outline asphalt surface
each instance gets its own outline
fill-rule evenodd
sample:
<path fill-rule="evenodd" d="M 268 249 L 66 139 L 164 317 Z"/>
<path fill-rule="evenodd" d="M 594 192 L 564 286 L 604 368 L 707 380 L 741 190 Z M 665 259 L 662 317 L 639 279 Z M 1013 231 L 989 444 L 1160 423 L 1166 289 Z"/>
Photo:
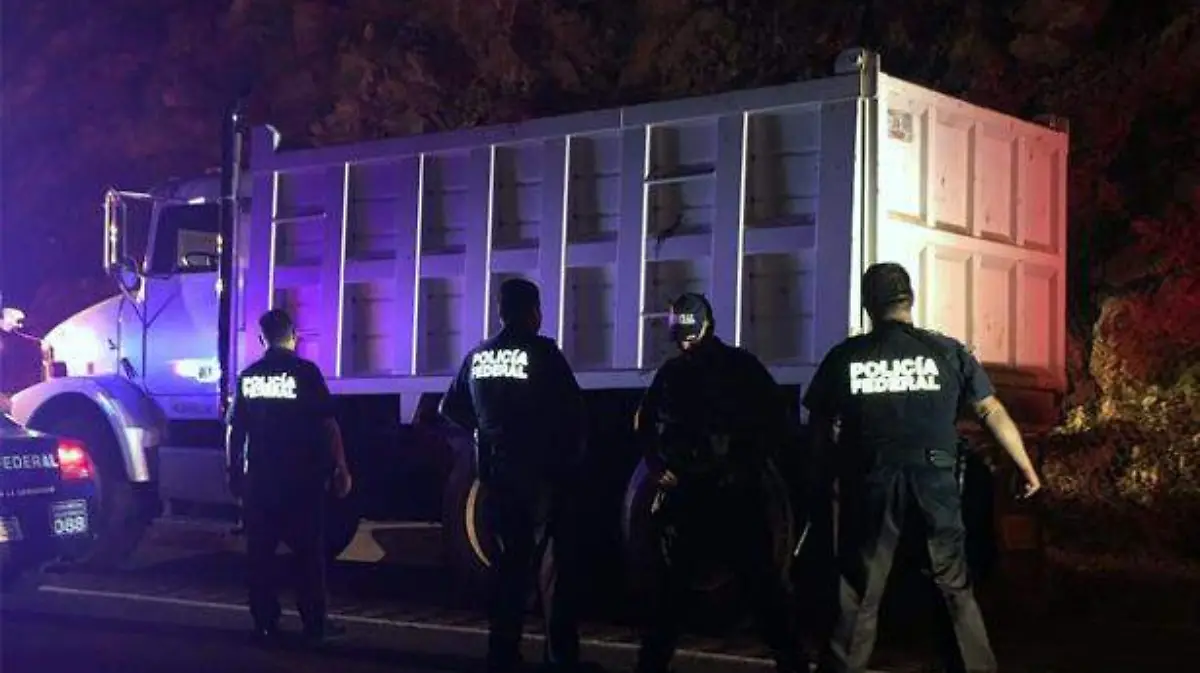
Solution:
<path fill-rule="evenodd" d="M 143 621 L 23 613 L 5 615 L 0 622 L 0 669 L 8 673 L 144 672 L 199 673 L 248 671 L 263 672 L 338 671 L 342 673 L 425 673 L 472 670 L 474 659 L 461 657 L 425 655 L 367 646 L 347 641 L 323 652 L 310 652 L 294 646 L 268 650 L 250 644 L 239 632 L 218 628 L 156 624 Z"/>
<path fill-rule="evenodd" d="M 90 572 L 77 569 L 43 576 L 42 587 L 0 598 L 0 672 L 171 671 L 392 671 L 398 673 L 477 670 L 487 635 L 476 593 L 458 584 L 437 564 L 435 533 L 412 535 L 405 546 L 410 551 L 426 547 L 428 555 L 410 554 L 407 564 L 338 563 L 330 572 L 331 613 L 351 631 L 348 638 L 317 654 L 294 646 L 266 652 L 247 643 L 241 556 L 224 541 L 192 534 L 150 538 L 123 572 Z M 984 607 L 999 658 L 1006 673 L 1113 673 L 1199 670 L 1200 628 L 1154 626 L 1152 605 L 1120 622 L 1099 623 L 1023 612 L 1028 596 L 1002 596 L 1018 609 L 1003 610 L 985 595 Z M 686 636 L 677 664 L 678 673 L 746 673 L 772 670 L 757 640 L 748 629 L 735 627 L 725 632 Z M 873 667 L 889 673 L 923 673 L 934 670 L 930 633 L 919 612 L 914 618 L 886 626 Z M 623 620 L 593 618 L 582 626 L 585 657 L 608 671 L 628 671 L 637 645 L 632 628 Z M 539 620 L 531 619 L 525 654 L 533 662 L 539 658 L 541 641 Z M 299 627 L 293 612 L 285 617 L 285 626 Z"/>

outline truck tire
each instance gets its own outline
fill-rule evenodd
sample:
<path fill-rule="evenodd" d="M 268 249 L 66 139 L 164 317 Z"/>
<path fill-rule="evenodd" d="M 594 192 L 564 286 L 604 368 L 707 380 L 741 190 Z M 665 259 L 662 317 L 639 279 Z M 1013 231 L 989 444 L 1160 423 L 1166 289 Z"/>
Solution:
<path fill-rule="evenodd" d="M 628 483 L 623 505 L 622 526 L 626 557 L 635 594 L 649 590 L 649 570 L 658 551 L 650 520 L 650 508 L 660 473 L 654 470 L 643 460 L 638 465 Z M 721 627 L 745 615 L 740 607 L 746 603 L 730 569 L 715 565 L 702 568 L 690 587 L 698 601 L 696 613 L 701 624 Z M 796 542 L 794 515 L 788 486 L 774 464 L 767 464 L 764 481 L 767 492 L 767 511 L 773 536 L 773 553 L 776 571 L 789 588 L 792 555 Z"/>
<path fill-rule="evenodd" d="M 496 540 L 483 513 L 488 491 L 477 478 L 473 450 L 460 449 L 456 453 L 456 459 L 444 492 L 442 530 L 443 554 L 453 575 L 457 580 L 456 587 L 463 599 L 473 602 L 486 595 L 488 575 L 497 552 Z M 537 582 L 530 582 L 527 609 L 536 610 L 540 599 Z"/>
<path fill-rule="evenodd" d="M 494 540 L 484 516 L 482 504 L 487 494 L 477 478 L 473 455 L 469 451 L 460 448 L 457 452 L 454 466 L 447 480 L 443 500 L 442 530 L 444 555 L 450 568 L 463 587 L 468 590 L 476 590 L 482 588 L 495 553 Z"/>
<path fill-rule="evenodd" d="M 83 441 L 95 467 L 96 494 L 91 515 L 93 537 L 89 544 L 83 545 L 74 561 L 92 567 L 108 569 L 119 567 L 137 548 L 150 522 L 150 518 L 140 505 L 133 486 L 126 476 L 125 467 L 116 438 L 98 412 L 79 413 L 75 411 L 70 416 L 60 416 L 50 420 L 40 428 L 50 433 Z"/>

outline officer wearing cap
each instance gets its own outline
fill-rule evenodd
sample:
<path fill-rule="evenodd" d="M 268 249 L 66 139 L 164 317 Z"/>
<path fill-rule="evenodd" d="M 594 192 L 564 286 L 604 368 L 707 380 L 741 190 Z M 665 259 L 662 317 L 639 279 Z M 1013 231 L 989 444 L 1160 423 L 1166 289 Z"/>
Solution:
<path fill-rule="evenodd" d="M 307 641 L 314 645 L 343 631 L 326 619 L 325 565 L 323 522 L 326 490 L 331 487 L 337 497 L 346 497 L 352 487 L 332 398 L 319 367 L 295 353 L 296 337 L 292 320 L 286 312 L 276 309 L 265 313 L 259 321 L 265 354 L 241 373 L 228 419 L 227 442 L 228 484 L 232 494 L 243 502 L 247 542 L 249 601 L 256 639 L 266 642 L 277 636 L 280 607 L 275 580 L 278 573 L 274 559 L 279 542 L 284 542 L 296 557 L 298 569 L 297 604 Z"/>
<path fill-rule="evenodd" d="M 879 608 L 898 542 L 907 519 L 923 525 L 933 581 L 945 601 L 954 635 L 945 657 L 949 671 L 995 672 L 996 663 L 973 591 L 966 560 L 960 491 L 956 476 L 958 437 L 955 425 L 961 406 L 971 407 L 1019 467 L 1026 480 L 1026 498 L 1041 487 L 1014 423 L 998 400 L 982 366 L 960 341 L 912 325 L 913 292 L 907 271 L 896 263 L 881 263 L 868 268 L 862 279 L 863 305 L 872 321 L 872 332 L 850 338 L 833 348 L 820 364 L 802 403 L 810 410 L 810 422 L 817 453 L 825 458 L 826 478 L 837 479 L 839 500 L 840 615 L 818 669 L 824 673 L 864 673 L 875 643 Z"/>
<path fill-rule="evenodd" d="M 489 492 L 484 505 L 499 542 L 488 602 L 489 630 L 487 670 L 494 673 L 513 671 L 520 666 L 519 648 L 531 575 L 540 566 L 539 586 L 547 631 L 544 655 L 548 669 L 573 672 L 580 664 L 575 592 L 579 589 L 570 496 L 583 448 L 583 397 L 569 364 L 553 340 L 539 335 L 542 319 L 538 287 L 525 279 L 509 279 L 500 288 L 501 331 L 468 353 L 440 406 L 440 413 L 452 422 L 475 433 L 478 476 Z"/>
<path fill-rule="evenodd" d="M 774 655 L 778 671 L 808 671 L 793 627 L 786 582 L 772 561 L 772 541 L 762 481 L 770 454 L 785 440 L 791 419 L 771 374 L 747 351 L 725 344 L 713 334 L 714 320 L 710 303 L 701 295 L 688 293 L 678 298 L 670 307 L 670 333 L 681 352 L 665 362 L 657 372 L 635 416 L 635 429 L 645 442 L 647 462 L 662 474 L 651 511 L 663 553 L 655 565 L 654 591 L 648 607 L 637 663 L 637 673 L 665 673 L 673 657 L 686 591 L 706 541 L 710 550 L 729 550 L 724 560 L 738 575 L 758 616 L 763 636 Z"/>

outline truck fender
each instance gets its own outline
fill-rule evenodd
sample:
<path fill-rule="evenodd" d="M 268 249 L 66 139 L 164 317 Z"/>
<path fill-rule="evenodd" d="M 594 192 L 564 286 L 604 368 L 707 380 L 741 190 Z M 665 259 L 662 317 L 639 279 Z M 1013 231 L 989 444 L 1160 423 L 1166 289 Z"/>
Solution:
<path fill-rule="evenodd" d="M 120 376 L 99 376 L 86 378 L 56 378 L 39 383 L 16 394 L 12 399 L 12 416 L 20 422 L 35 429 L 49 418 L 68 411 L 76 405 L 87 405 L 97 411 L 106 419 L 121 453 L 126 475 L 131 482 L 144 483 L 153 479 L 149 453 L 165 438 L 166 418 L 160 407 L 139 388 Z"/>

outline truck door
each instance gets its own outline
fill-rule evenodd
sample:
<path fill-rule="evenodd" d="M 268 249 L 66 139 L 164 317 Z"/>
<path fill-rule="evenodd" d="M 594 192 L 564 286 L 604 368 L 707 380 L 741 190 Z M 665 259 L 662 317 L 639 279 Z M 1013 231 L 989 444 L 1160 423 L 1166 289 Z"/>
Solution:
<path fill-rule="evenodd" d="M 147 391 L 156 396 L 170 396 L 177 398 L 163 405 L 173 415 L 215 418 L 219 378 L 217 355 L 217 319 L 218 309 L 217 276 L 218 208 L 214 202 L 161 204 L 156 210 L 155 226 L 150 237 L 142 313 L 142 332 L 133 343 L 123 337 L 125 351 L 139 355 L 140 373 Z M 188 413 L 184 407 L 194 407 L 194 413 Z"/>

